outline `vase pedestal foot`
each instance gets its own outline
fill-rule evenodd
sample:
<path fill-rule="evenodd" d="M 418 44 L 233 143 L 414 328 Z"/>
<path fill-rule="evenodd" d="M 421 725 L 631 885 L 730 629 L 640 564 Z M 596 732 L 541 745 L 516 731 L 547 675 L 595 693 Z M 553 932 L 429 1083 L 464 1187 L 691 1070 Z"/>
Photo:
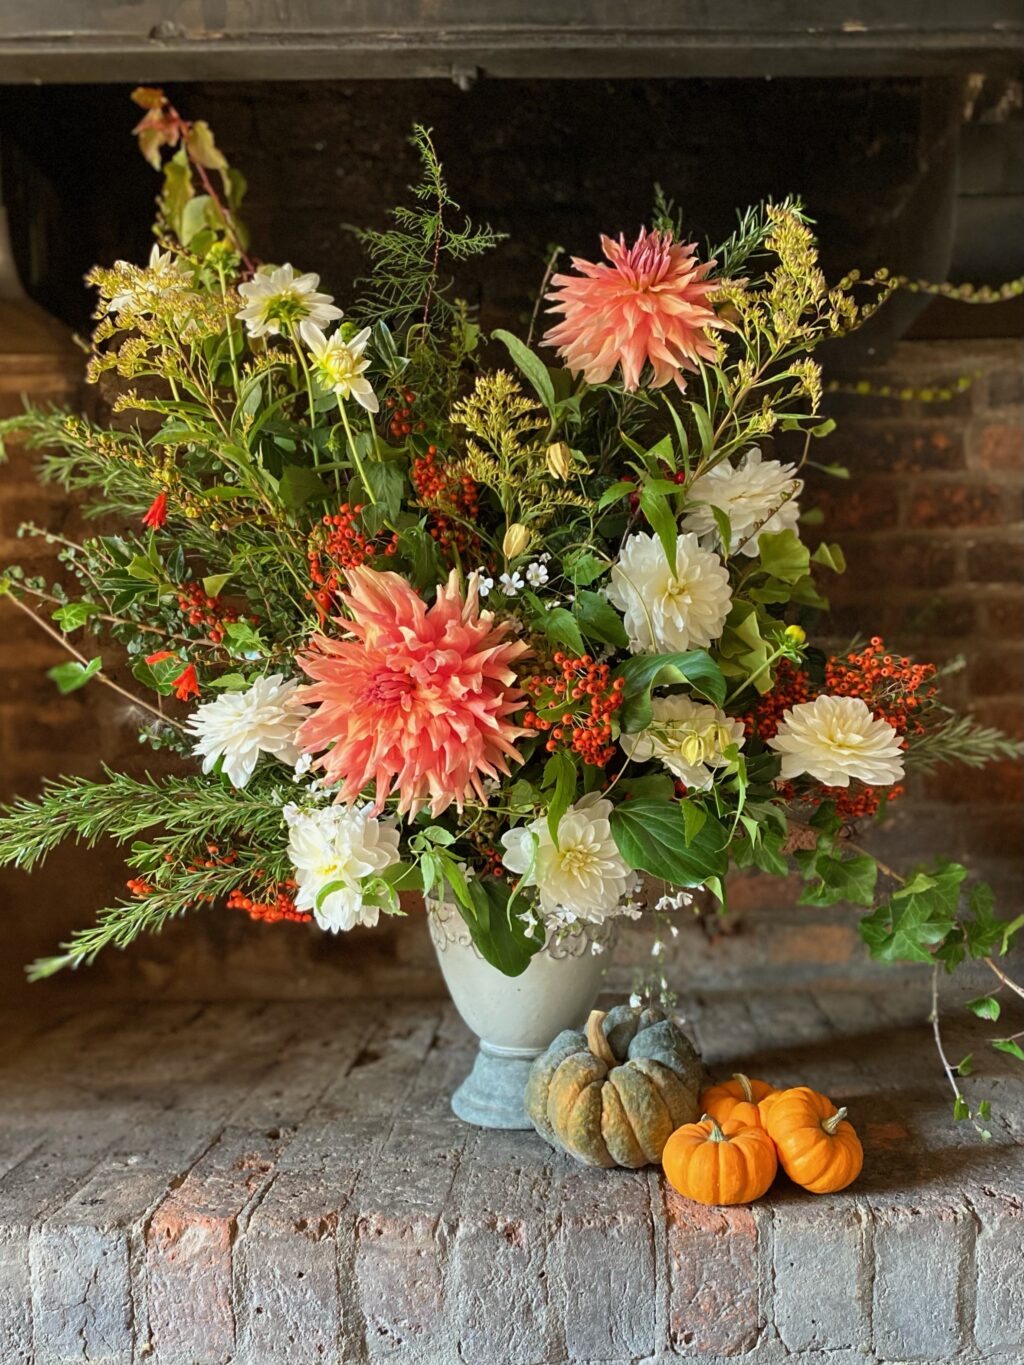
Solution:
<path fill-rule="evenodd" d="M 482 1042 L 470 1072 L 452 1095 L 451 1107 L 456 1116 L 468 1123 L 485 1128 L 515 1130 L 530 1130 L 532 1126 L 523 1106 L 523 1096 L 531 1065 L 538 1052 L 524 1049 L 501 1049 Z"/>

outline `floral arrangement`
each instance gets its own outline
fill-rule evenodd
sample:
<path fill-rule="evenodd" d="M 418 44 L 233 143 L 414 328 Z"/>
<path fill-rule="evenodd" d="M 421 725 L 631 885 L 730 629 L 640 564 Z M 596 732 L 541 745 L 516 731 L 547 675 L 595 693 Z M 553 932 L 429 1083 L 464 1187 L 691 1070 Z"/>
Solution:
<path fill-rule="evenodd" d="M 981 764 L 1016 747 L 942 704 L 939 671 L 873 639 L 833 652 L 810 639 L 844 556 L 802 517 L 803 472 L 835 423 L 822 419 L 818 345 L 861 326 L 899 283 L 883 273 L 825 284 L 810 223 L 796 200 L 749 209 L 725 242 L 699 251 L 662 197 L 636 240 L 601 238 L 603 259 L 548 270 L 528 335 L 483 335 L 447 276 L 461 261 L 497 246 L 498 235 L 460 218 L 425 130 L 415 131 L 425 176 L 386 230 L 361 233 L 370 266 L 339 307 L 313 274 L 255 261 L 240 213 L 245 187 L 203 122 L 184 120 L 159 90 L 139 90 L 141 147 L 164 178 L 150 262 L 95 269 L 88 279 L 99 295 L 88 371 L 108 409 L 104 419 L 34 410 L 4 425 L 41 451 L 41 478 L 79 492 L 107 529 L 78 543 L 27 525 L 59 548 L 66 575 L 55 584 L 8 566 L 1 591 L 69 651 L 50 676 L 63 693 L 95 680 L 124 695 L 144 742 L 167 755 L 164 774 L 63 779 L 0 814 L 0 861 L 30 869 L 64 838 L 126 845 L 130 894 L 30 972 L 41 978 L 199 907 L 237 907 L 257 920 L 311 922 L 333 934 L 401 912 L 401 893 L 449 887 L 483 956 L 507 975 L 522 972 L 551 929 L 636 912 L 640 876 L 667 881 L 678 904 L 704 886 L 724 905 L 729 865 L 804 877 L 804 903 L 862 906 L 861 934 L 874 957 L 953 967 L 966 956 L 996 966 L 1024 919 L 998 919 L 989 888 L 949 860 L 897 875 L 849 836 L 902 794 L 905 773 L 943 763 Z M 551 324 L 536 337 L 542 304 Z"/>

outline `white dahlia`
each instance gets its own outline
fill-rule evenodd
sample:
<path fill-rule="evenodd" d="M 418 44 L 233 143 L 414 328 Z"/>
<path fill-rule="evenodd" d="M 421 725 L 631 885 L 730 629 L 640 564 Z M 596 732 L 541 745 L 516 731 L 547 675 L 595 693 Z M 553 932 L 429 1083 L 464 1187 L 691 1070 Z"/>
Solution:
<path fill-rule="evenodd" d="M 570 923 L 582 920 L 598 923 L 618 912 L 622 899 L 635 882 L 635 874 L 620 856 L 609 825 L 612 803 L 591 792 L 568 809 L 558 824 L 558 847 L 551 838 L 546 817 L 508 831 L 501 837 L 505 850 L 502 861 L 509 870 L 524 876 L 526 886 L 536 886 L 543 915 L 548 922 Z"/>
<path fill-rule="evenodd" d="M 334 805 L 305 811 L 289 805 L 282 813 L 290 829 L 288 851 L 299 889 L 294 900 L 297 908 L 311 912 L 320 928 L 333 933 L 378 923 L 379 905 L 365 903 L 361 879 L 384 871 L 399 861 L 399 834 L 393 822 L 375 819 L 369 807 Z"/>
<path fill-rule="evenodd" d="M 633 652 L 650 653 L 685 651 L 694 647 L 706 647 L 721 636 L 731 605 L 731 592 L 727 573 L 718 555 L 700 547 L 696 534 L 680 534 L 677 539 L 674 571 L 670 567 L 660 541 L 653 535 L 641 533 L 627 537 L 612 569 L 607 594 L 612 603 L 624 613 L 624 622 Z"/>
<path fill-rule="evenodd" d="M 798 497 L 804 482 L 795 476 L 795 466 L 774 460 L 762 461 L 760 450 L 754 447 L 747 451 L 741 464 L 736 465 L 724 460 L 696 479 L 687 490 L 689 500 L 704 505 L 691 508 L 681 523 L 685 529 L 721 542 L 712 509 L 717 508 L 729 516 L 731 529 L 729 553 L 739 552 L 751 557 L 757 556 L 759 535 L 796 528 L 799 518 Z"/>
<path fill-rule="evenodd" d="M 256 338 L 279 333 L 308 320 L 320 326 L 342 317 L 342 310 L 334 305 L 332 296 L 317 291 L 319 276 L 313 272 L 297 275 L 290 263 L 272 270 L 258 270 L 250 281 L 240 284 L 238 290 L 246 305 L 235 316 L 246 324 L 250 337 Z"/>
<path fill-rule="evenodd" d="M 314 375 L 322 391 L 331 392 L 343 399 L 354 398 L 367 412 L 376 413 L 380 408 L 371 385 L 363 376 L 370 362 L 363 356 L 371 330 L 365 327 L 346 342 L 337 330 L 329 339 L 314 322 L 307 320 L 300 323 L 300 333 L 310 352 Z"/>
<path fill-rule="evenodd" d="M 169 294 L 179 294 L 193 286 L 193 274 L 170 251 L 161 252 L 159 245 L 154 244 L 146 267 L 141 269 L 123 261 L 115 262 L 115 269 L 126 278 L 125 287 L 110 298 L 107 308 L 110 315 L 130 311 L 140 316 L 150 315 L 161 300 L 166 301 Z"/>
<path fill-rule="evenodd" d="M 888 786 L 904 776 L 904 761 L 899 736 L 892 726 L 874 716 L 861 698 L 824 695 L 787 710 L 774 738 L 768 741 L 769 746 L 782 756 L 781 778 L 786 781 L 805 774 L 828 786 L 846 788 L 853 777 L 870 786 Z"/>
<path fill-rule="evenodd" d="M 651 725 L 635 734 L 622 734 L 620 744 L 630 759 L 642 762 L 656 757 L 689 788 L 705 790 L 712 785 L 715 768 L 726 766 L 729 760 L 724 757 L 724 750 L 733 745 L 741 748 L 744 740 L 744 725 L 712 705 L 700 703 L 685 694 L 653 698 Z"/>
<path fill-rule="evenodd" d="M 295 742 L 297 730 L 308 713 L 295 697 L 298 680 L 284 680 L 280 673 L 260 678 L 246 691 L 226 693 L 214 701 L 199 706 L 186 723 L 186 729 L 199 738 L 192 752 L 203 757 L 203 772 L 208 774 L 223 757 L 223 771 L 235 787 L 245 787 L 251 777 L 261 752 L 270 754 L 291 766 L 299 760 L 300 752 Z"/>

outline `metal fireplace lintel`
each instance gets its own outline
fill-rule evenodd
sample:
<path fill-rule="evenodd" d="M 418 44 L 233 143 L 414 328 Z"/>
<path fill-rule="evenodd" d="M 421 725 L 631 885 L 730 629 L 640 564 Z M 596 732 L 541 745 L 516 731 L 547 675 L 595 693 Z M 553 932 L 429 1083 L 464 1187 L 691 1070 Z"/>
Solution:
<path fill-rule="evenodd" d="M 1 83 L 208 80 L 301 80 L 371 78 L 448 78 L 465 88 L 480 75 L 500 77 L 599 77 L 932 76 L 970 71 L 1010 71 L 1019 66 L 1024 36 L 1024 8 L 1015 0 L 852 0 L 841 5 L 832 0 L 617 0 L 312 0 L 284 6 L 274 0 L 149 0 L 112 4 L 107 0 L 5 0 L 0 9 L 0 79 Z"/>

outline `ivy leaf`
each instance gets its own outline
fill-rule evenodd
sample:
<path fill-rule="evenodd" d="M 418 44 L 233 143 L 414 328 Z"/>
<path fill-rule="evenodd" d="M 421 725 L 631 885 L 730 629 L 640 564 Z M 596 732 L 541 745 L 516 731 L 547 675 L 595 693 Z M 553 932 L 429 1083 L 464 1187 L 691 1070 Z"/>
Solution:
<path fill-rule="evenodd" d="M 966 1002 L 965 1007 L 978 1017 L 992 1021 L 996 1021 L 1000 1018 L 1001 1008 L 999 1003 L 993 996 L 985 996 Z"/>
<path fill-rule="evenodd" d="M 86 601 L 77 601 L 64 604 L 53 611 L 52 617 L 65 633 L 69 633 L 83 626 L 91 616 L 103 611 L 100 606 Z"/>
<path fill-rule="evenodd" d="M 233 622 L 225 626 L 225 633 L 230 643 L 230 654 L 246 658 L 257 658 L 263 656 L 267 651 L 266 644 L 259 632 L 252 627 L 248 622 Z"/>
<path fill-rule="evenodd" d="M 878 869 L 874 859 L 867 855 L 843 858 L 822 850 L 820 846 L 813 850 L 798 850 L 794 856 L 804 875 L 810 883 L 800 896 L 799 904 L 829 906 L 844 902 L 870 907 L 873 903 Z"/>
<path fill-rule="evenodd" d="M 519 338 L 502 329 L 497 329 L 491 334 L 504 343 L 512 360 L 540 397 L 549 414 L 554 417 L 556 398 L 552 380 L 547 368 L 543 363 Z"/>
<path fill-rule="evenodd" d="M 511 890 L 509 886 L 492 878 L 476 878 L 467 884 L 473 907 L 473 914 L 464 915 L 473 941 L 486 961 L 507 976 L 520 976 L 529 964 L 531 958 L 543 945 L 543 935 L 537 936 L 537 930 L 531 937 L 519 916 L 510 912 L 509 905 Z"/>
<path fill-rule="evenodd" d="M 397 518 L 402 509 L 402 501 L 405 488 L 404 476 L 399 466 L 394 463 L 371 459 L 363 460 L 363 472 L 379 507 L 383 509 L 391 520 Z"/>
<path fill-rule="evenodd" d="M 962 1095 L 957 1095 L 954 1104 L 953 1117 L 955 1121 L 962 1121 L 970 1118 L 970 1111 L 965 1099 Z"/>
<path fill-rule="evenodd" d="M 609 567 L 608 561 L 600 559 L 588 551 L 576 551 L 565 558 L 563 567 L 566 574 L 577 587 L 587 587 L 603 575 Z"/>
<path fill-rule="evenodd" d="M 84 664 L 76 660 L 69 661 L 55 666 L 47 670 L 47 676 L 55 682 L 61 695 L 66 695 L 82 687 L 102 669 L 102 661 L 101 657 L 94 657 Z"/>
<path fill-rule="evenodd" d="M 841 548 L 838 544 L 822 542 L 810 556 L 811 562 L 822 565 L 840 574 L 844 573 L 846 568 L 845 556 Z"/>
<path fill-rule="evenodd" d="M 191 124 L 187 137 L 187 144 L 189 153 L 193 159 L 205 168 L 225 172 L 228 165 L 225 157 L 216 146 L 213 134 L 208 124 L 202 120 L 197 120 Z"/>
<path fill-rule="evenodd" d="M 573 614 L 565 608 L 559 607 L 546 610 L 541 606 L 540 611 L 534 615 L 534 622 L 553 643 L 563 645 L 574 651 L 577 657 L 585 653 L 584 642 L 579 627 Z"/>
<path fill-rule="evenodd" d="M 991 1046 L 996 1050 L 1011 1056 L 1018 1060 L 1024 1062 L 1024 1051 L 1016 1041 L 1010 1038 L 998 1039 L 991 1040 Z"/>
<path fill-rule="evenodd" d="M 241 691 L 247 689 L 249 685 L 248 681 L 243 674 L 235 672 L 223 675 L 207 683 L 212 689 L 230 691 Z"/>
<path fill-rule="evenodd" d="M 575 614 L 584 635 L 622 649 L 627 649 L 629 642 L 622 619 L 606 598 L 599 593 L 582 590 L 577 593 L 575 605 Z"/>
<path fill-rule="evenodd" d="M 233 576 L 233 572 L 226 572 L 205 577 L 202 581 L 204 593 L 209 597 L 216 598 L 218 597 L 227 583 Z"/>
<path fill-rule="evenodd" d="M 676 886 L 687 887 L 702 885 L 710 878 L 726 876 L 728 832 L 720 822 L 709 816 L 692 841 L 687 841 L 682 812 L 678 802 L 641 799 L 628 801 L 614 809 L 610 817 L 611 830 L 620 854 L 630 867 L 662 879 Z"/>
<path fill-rule="evenodd" d="M 908 961 L 933 962 L 933 953 L 929 950 L 942 943 L 954 926 L 961 882 L 967 876 L 965 867 L 947 862 L 930 874 L 920 871 L 886 903 L 860 921 L 860 932 L 874 959 L 882 961 Z"/>
<path fill-rule="evenodd" d="M 652 721 L 651 692 L 654 687 L 687 682 L 696 694 L 720 706 L 725 700 L 726 684 L 720 668 L 705 650 L 676 653 L 633 656 L 614 670 L 613 678 L 624 678 L 623 705 L 619 713 L 620 727 L 626 732 L 635 732 L 648 726 Z"/>
<path fill-rule="evenodd" d="M 966 1078 L 972 1074 L 974 1069 L 973 1060 L 973 1054 L 969 1053 L 953 1068 L 958 1076 Z"/>

